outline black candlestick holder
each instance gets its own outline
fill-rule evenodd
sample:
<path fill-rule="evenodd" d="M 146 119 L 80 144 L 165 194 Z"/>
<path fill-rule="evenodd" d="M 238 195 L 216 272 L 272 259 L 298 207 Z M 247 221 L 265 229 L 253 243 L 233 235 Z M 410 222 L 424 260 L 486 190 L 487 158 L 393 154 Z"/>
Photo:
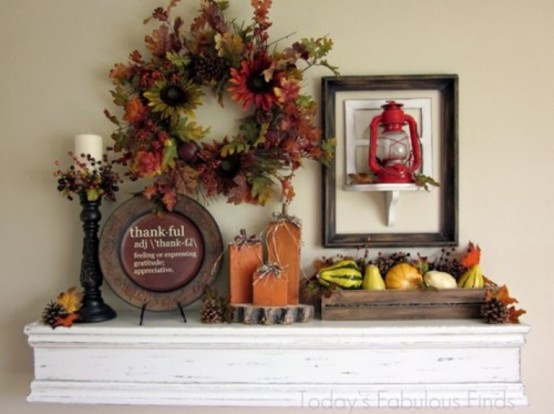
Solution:
<path fill-rule="evenodd" d="M 93 323 L 100 322 L 112 319 L 116 317 L 116 312 L 108 305 L 104 301 L 102 297 L 100 287 L 103 281 L 103 275 L 100 268 L 98 252 L 99 252 L 99 241 L 98 237 L 99 223 L 102 217 L 100 212 L 101 198 L 93 201 L 88 200 L 86 193 L 80 195 L 80 201 L 82 209 L 80 216 L 84 233 L 83 247 L 80 277 L 80 282 L 83 289 L 83 294 L 82 305 L 79 311 L 79 317 L 77 321 L 81 323 Z"/>

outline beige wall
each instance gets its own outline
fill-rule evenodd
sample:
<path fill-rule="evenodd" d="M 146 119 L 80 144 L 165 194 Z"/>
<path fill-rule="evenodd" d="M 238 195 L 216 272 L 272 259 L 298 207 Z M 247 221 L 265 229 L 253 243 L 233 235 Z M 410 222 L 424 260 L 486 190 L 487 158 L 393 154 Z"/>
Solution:
<path fill-rule="evenodd" d="M 529 314 L 523 319 L 533 327 L 523 354 L 523 377 L 532 406 L 513 411 L 543 414 L 551 411 L 553 312 L 553 279 L 550 268 L 554 251 L 552 205 L 554 201 L 554 140 L 552 124 L 554 109 L 554 2 L 547 0 L 429 0 L 411 1 L 389 0 L 274 0 L 272 15 L 275 37 L 293 32 L 299 37 L 329 34 L 336 42 L 331 58 L 346 75 L 458 73 L 460 78 L 459 126 L 460 212 L 460 242 L 475 241 L 483 247 L 483 267 L 488 276 L 508 284 Z M 140 47 L 146 31 L 141 22 L 159 2 L 130 0 L 2 0 L 0 16 L 0 99 L 2 106 L 0 113 L 0 246 L 1 257 L 0 322 L 0 411 L 4 413 L 98 413 L 95 407 L 31 405 L 24 402 L 32 375 L 32 355 L 22 332 L 23 325 L 38 318 L 45 303 L 63 289 L 77 283 L 81 236 L 78 219 L 78 206 L 59 198 L 52 175 L 54 159 L 63 159 L 76 133 L 94 132 L 108 137 L 112 129 L 101 112 L 111 105 L 107 72 L 115 62 L 122 61 L 133 48 Z M 307 270 L 314 256 L 334 253 L 322 248 L 320 240 L 320 175 L 318 166 L 309 164 L 296 181 L 300 193 L 291 210 L 304 221 L 304 264 Z M 242 227 L 259 232 L 270 213 L 276 208 L 231 207 L 219 202 L 209 205 L 227 240 Z M 184 408 L 104 407 L 102 413 L 182 413 Z M 232 14 L 250 18 L 247 0 L 233 0 Z M 312 71 L 309 86 L 316 95 L 323 71 Z M 188 412 L 259 412 L 255 410 L 197 409 Z M 184 12 L 196 10 L 196 1 L 184 0 L 179 10 Z M 106 296 L 114 306 L 125 309 L 125 305 L 107 291 Z M 105 205 L 105 215 L 114 207 Z M 269 410 L 265 412 L 283 412 L 291 410 Z"/>

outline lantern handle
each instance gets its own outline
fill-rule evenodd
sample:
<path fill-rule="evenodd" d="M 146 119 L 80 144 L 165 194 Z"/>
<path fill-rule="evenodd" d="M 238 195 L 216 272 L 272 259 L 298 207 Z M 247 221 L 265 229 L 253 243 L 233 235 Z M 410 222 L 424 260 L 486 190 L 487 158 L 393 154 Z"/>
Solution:
<path fill-rule="evenodd" d="M 417 129 L 417 125 L 415 120 L 410 114 L 405 114 L 404 117 L 409 126 L 411 142 L 414 163 L 412 166 L 412 171 L 417 171 L 421 166 L 421 146 L 419 136 Z"/>
<path fill-rule="evenodd" d="M 381 165 L 377 161 L 377 145 L 378 127 L 382 119 L 382 115 L 378 115 L 373 118 L 370 124 L 370 142 L 368 158 L 368 162 L 370 169 L 378 175 L 383 169 Z"/>

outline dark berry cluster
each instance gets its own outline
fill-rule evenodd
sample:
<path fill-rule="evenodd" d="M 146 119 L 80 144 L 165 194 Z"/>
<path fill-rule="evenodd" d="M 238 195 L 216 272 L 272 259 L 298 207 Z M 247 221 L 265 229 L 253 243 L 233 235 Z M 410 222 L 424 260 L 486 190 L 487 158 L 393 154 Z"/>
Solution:
<path fill-rule="evenodd" d="M 57 189 L 66 199 L 73 200 L 74 196 L 81 197 L 85 197 L 89 201 L 94 201 L 104 197 L 111 201 L 115 201 L 116 197 L 115 194 L 120 189 L 118 185 L 121 181 L 119 174 L 113 168 L 113 164 L 107 160 L 107 156 L 102 160 L 95 160 L 89 155 L 81 155 L 80 159 L 76 157 L 73 153 L 68 153 L 75 163 L 65 170 L 58 169 L 53 173 L 57 180 Z M 61 164 L 57 161 L 56 166 Z"/>
<path fill-rule="evenodd" d="M 411 254 L 404 252 L 396 252 L 389 255 L 386 255 L 381 252 L 379 252 L 376 258 L 368 263 L 373 264 L 379 268 L 381 275 L 386 275 L 386 274 L 390 268 L 397 264 L 411 262 Z"/>
<path fill-rule="evenodd" d="M 434 262 L 430 263 L 431 270 L 435 270 L 448 273 L 457 279 L 462 275 L 465 270 L 455 252 L 454 248 L 449 249 L 443 248 L 438 258 Z"/>

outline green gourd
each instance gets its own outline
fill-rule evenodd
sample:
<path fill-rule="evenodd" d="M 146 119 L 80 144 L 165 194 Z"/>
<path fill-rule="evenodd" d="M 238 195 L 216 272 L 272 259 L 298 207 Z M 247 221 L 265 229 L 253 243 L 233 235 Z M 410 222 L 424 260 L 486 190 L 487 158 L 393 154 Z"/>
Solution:
<path fill-rule="evenodd" d="M 342 260 L 319 270 L 317 277 L 320 284 L 326 286 L 335 285 L 343 289 L 360 289 L 363 282 L 363 277 L 361 272 L 355 261 L 351 260 Z"/>

